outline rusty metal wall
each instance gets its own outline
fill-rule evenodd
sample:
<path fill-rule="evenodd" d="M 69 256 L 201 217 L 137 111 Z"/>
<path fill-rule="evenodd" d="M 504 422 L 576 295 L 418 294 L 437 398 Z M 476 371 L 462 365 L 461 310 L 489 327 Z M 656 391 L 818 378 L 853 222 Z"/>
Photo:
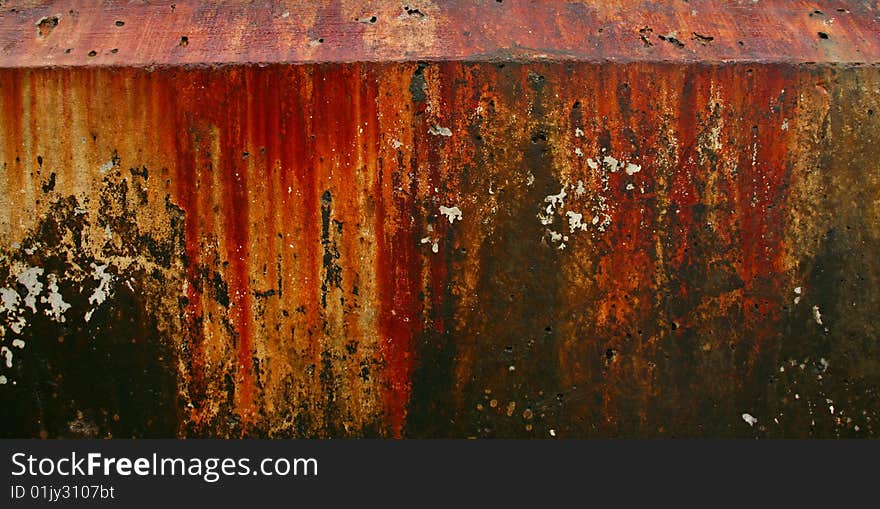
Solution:
<path fill-rule="evenodd" d="M 358 46 L 352 59 L 311 57 L 315 61 L 190 66 L 168 61 L 153 65 L 32 65 L 50 58 L 22 42 L 5 52 L 0 77 L 0 399 L 3 436 L 444 437 L 877 436 L 880 413 L 880 256 L 880 70 L 877 66 L 876 33 L 876 6 L 857 1 L 819 16 L 799 3 L 789 5 L 797 23 L 856 27 L 839 42 L 810 36 L 816 62 L 800 62 L 797 42 L 789 60 L 771 43 L 760 50 L 778 57 L 722 60 L 724 33 L 691 38 L 680 57 L 663 57 L 677 48 L 659 27 L 645 32 L 643 21 L 688 14 L 621 1 L 643 12 L 621 39 L 664 52 L 621 62 L 588 57 L 618 51 L 604 46 L 577 58 L 496 57 L 383 59 L 385 47 Z M 17 9 L 36 39 L 65 36 L 64 17 L 43 37 L 39 23 L 56 5 Z M 552 3 L 573 23 L 596 24 L 574 4 Z M 514 1 L 502 3 L 521 19 L 543 12 Z M 125 39 L 136 55 L 152 55 L 142 41 Z M 564 46 L 576 36 L 565 32 L 543 44 Z M 97 18 L 114 30 L 115 12 Z M 709 47 L 705 62 L 691 46 Z M 533 20 L 548 38 L 556 32 Z M 371 50 L 379 59 L 359 62 Z M 13 16 L 0 26 L 20 26 Z M 122 13 L 144 8 L 115 6 Z"/>

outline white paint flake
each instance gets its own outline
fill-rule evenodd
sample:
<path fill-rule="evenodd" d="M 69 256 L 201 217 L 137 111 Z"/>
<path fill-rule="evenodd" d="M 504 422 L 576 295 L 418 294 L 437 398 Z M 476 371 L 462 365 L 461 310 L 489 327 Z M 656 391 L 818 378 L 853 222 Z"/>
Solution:
<path fill-rule="evenodd" d="M 820 310 L 817 304 L 812 307 L 812 311 L 813 317 L 815 321 L 818 325 L 824 325 L 822 319 Z"/>
<path fill-rule="evenodd" d="M 65 322 L 64 313 L 72 306 L 63 300 L 62 296 L 59 292 L 59 288 L 57 284 L 57 277 L 54 273 L 47 275 L 48 286 L 47 284 L 48 295 L 41 297 L 41 302 L 50 306 L 44 310 L 45 314 L 57 322 Z"/>
<path fill-rule="evenodd" d="M 440 213 L 446 216 L 450 223 L 454 223 L 457 218 L 460 222 L 462 219 L 462 211 L 456 206 L 450 207 L 440 206 Z"/>
<path fill-rule="evenodd" d="M 20 298 L 18 294 L 14 289 L 8 288 L 0 288 L 0 312 L 4 311 L 11 314 L 18 309 Z"/>
<path fill-rule="evenodd" d="M 641 171 L 641 166 L 632 163 L 628 163 L 626 166 L 625 170 L 626 174 L 631 176 L 632 175 Z"/>
<path fill-rule="evenodd" d="M 582 214 L 572 211 L 566 211 L 566 217 L 568 218 L 570 233 L 574 233 L 576 230 L 587 231 L 587 224 L 582 222 L 583 216 Z"/>
<path fill-rule="evenodd" d="M 4 385 L 7 384 L 8 381 L 5 375 L 0 375 L 0 385 Z"/>
<path fill-rule="evenodd" d="M 87 311 L 84 317 L 85 321 L 88 322 L 96 309 L 112 295 L 112 291 L 110 285 L 113 279 L 113 275 L 106 272 L 108 265 L 98 265 L 91 263 L 93 271 L 92 278 L 99 282 L 98 287 L 93 292 L 87 301 L 94 306 L 91 310 Z"/>
<path fill-rule="evenodd" d="M 606 156 L 602 159 L 603 162 L 609 169 L 612 173 L 617 172 L 621 165 L 619 160 L 610 155 Z"/>
<path fill-rule="evenodd" d="M 564 206 L 564 200 L 567 196 L 564 185 L 561 190 L 558 194 L 553 195 L 549 195 L 545 198 L 544 202 L 549 204 L 547 208 L 547 213 L 552 213 L 552 208 L 560 208 Z"/>
<path fill-rule="evenodd" d="M 452 131 L 448 128 L 439 126 L 438 124 L 428 128 L 428 133 L 432 135 L 449 137 L 452 135 Z"/>
<path fill-rule="evenodd" d="M 20 349 L 24 349 L 25 345 L 24 341 L 20 339 L 14 339 L 12 342 L 12 346 Z"/>
<path fill-rule="evenodd" d="M 22 272 L 17 279 L 18 283 L 24 286 L 28 292 L 24 299 L 24 305 L 30 308 L 33 312 L 37 311 L 36 306 L 37 298 L 42 291 L 43 285 L 39 280 L 39 276 L 44 273 L 44 269 L 37 267 L 29 267 Z"/>
<path fill-rule="evenodd" d="M 796 306 L 800 301 L 801 299 L 802 289 L 801 287 L 797 287 L 793 290 L 796 295 L 796 296 L 793 301 Z"/>
<path fill-rule="evenodd" d="M 12 363 L 13 355 L 11 350 L 5 346 L 0 347 L 0 357 L 3 357 L 5 361 L 5 366 L 8 368 L 12 368 Z"/>
<path fill-rule="evenodd" d="M 566 185 L 563 185 L 559 193 L 554 195 L 549 195 L 543 200 L 547 205 L 537 216 L 542 225 L 547 226 L 552 224 L 554 220 L 553 217 L 556 209 L 561 209 L 564 205 L 564 201 L 567 196 L 565 189 Z"/>
<path fill-rule="evenodd" d="M 579 138 L 584 136 L 584 131 L 579 128 L 576 128 L 575 131 L 575 137 L 577 137 Z"/>
<path fill-rule="evenodd" d="M 106 172 L 111 170 L 114 166 L 114 159 L 113 161 L 112 159 L 101 165 L 99 169 L 101 173 L 106 173 Z"/>
<path fill-rule="evenodd" d="M 754 426 L 758 421 L 759 420 L 748 413 L 742 413 L 742 418 L 745 422 L 751 426 Z"/>

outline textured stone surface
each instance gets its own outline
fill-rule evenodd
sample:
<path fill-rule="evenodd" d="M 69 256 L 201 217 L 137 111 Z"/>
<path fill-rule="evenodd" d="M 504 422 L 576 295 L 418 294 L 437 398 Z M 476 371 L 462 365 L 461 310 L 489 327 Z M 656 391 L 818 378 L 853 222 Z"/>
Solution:
<path fill-rule="evenodd" d="M 636 2 L 553 4 L 549 7 L 496 1 L 461 4 L 398 3 L 327 2 L 323 8 L 225 6 L 211 10 L 186 1 L 170 6 L 111 5 L 102 10 L 75 10 L 62 2 L 3 10 L 0 60 L 0 398 L 3 436 L 428 436 L 483 437 L 720 436 L 798 437 L 877 436 L 880 375 L 880 86 L 876 9 L 872 3 L 699 2 L 662 8 Z"/>

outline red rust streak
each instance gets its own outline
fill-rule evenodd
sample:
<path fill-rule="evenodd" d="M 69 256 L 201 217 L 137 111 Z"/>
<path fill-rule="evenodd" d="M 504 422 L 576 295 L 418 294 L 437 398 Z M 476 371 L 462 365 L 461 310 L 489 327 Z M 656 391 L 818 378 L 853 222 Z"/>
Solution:
<path fill-rule="evenodd" d="M 783 131 L 778 123 L 766 121 L 769 115 L 764 114 L 750 132 L 744 132 L 750 126 L 742 126 L 741 139 L 750 141 L 738 151 L 739 187 L 736 205 L 741 231 L 742 262 L 740 266 L 740 277 L 745 283 L 744 313 L 747 321 L 754 329 L 753 354 L 757 355 L 762 342 L 775 336 L 780 310 L 773 302 L 782 295 L 779 276 L 784 248 L 782 241 L 786 225 L 786 208 L 791 175 L 788 166 L 789 131 Z M 742 92 L 748 96 L 736 98 L 743 103 L 749 101 L 767 105 L 768 110 L 772 105 L 786 111 L 784 89 L 793 90 L 797 88 L 778 67 L 761 67 L 747 90 Z"/>
<path fill-rule="evenodd" d="M 199 280 L 198 267 L 200 259 L 201 242 L 199 196 L 197 185 L 197 155 L 193 149 L 198 143 L 199 138 L 204 135 L 191 122 L 192 116 L 181 113 L 187 110 L 179 102 L 186 93 L 176 94 L 177 87 L 172 85 L 172 80 L 159 80 L 155 82 L 158 100 L 153 116 L 159 121 L 160 116 L 169 112 L 180 112 L 172 117 L 172 128 L 167 130 L 167 137 L 165 142 L 174 147 L 178 177 L 175 182 L 176 190 L 176 201 L 186 214 L 184 230 L 186 263 L 186 288 L 187 308 L 184 315 L 186 330 L 191 332 L 189 357 L 191 386 L 190 397 L 198 409 L 207 397 L 207 382 L 205 375 L 203 312 L 202 292 Z"/>
<path fill-rule="evenodd" d="M 415 199 L 418 195 L 418 180 L 406 174 L 409 166 L 402 161 L 400 165 L 393 161 L 380 161 L 379 176 L 379 192 L 375 227 L 379 247 L 376 259 L 376 269 L 378 289 L 380 345 L 385 365 L 385 377 L 389 386 L 385 402 L 388 415 L 388 424 L 394 437 L 402 437 L 404 429 L 408 404 L 412 388 L 411 381 L 414 365 L 414 331 L 417 326 L 421 309 L 419 290 L 421 283 L 421 271 L 420 254 L 417 249 L 416 215 L 417 209 Z M 417 124 L 424 131 L 428 127 Z"/>
<path fill-rule="evenodd" d="M 229 263 L 229 285 L 231 293 L 232 319 L 237 335 L 236 405 L 243 416 L 247 417 L 251 410 L 253 395 L 252 362 L 252 302 L 248 268 L 249 248 L 248 241 L 249 237 L 250 201 L 248 194 L 248 167 L 242 164 L 240 154 L 245 142 L 241 127 L 248 125 L 247 110 L 242 111 L 239 103 L 233 102 L 239 109 L 228 109 L 228 116 L 222 125 L 227 126 L 221 131 L 223 159 L 229 166 L 220 169 L 225 173 L 223 210 L 226 227 L 226 256 Z M 241 86 L 247 87 L 246 76 L 236 76 Z"/>

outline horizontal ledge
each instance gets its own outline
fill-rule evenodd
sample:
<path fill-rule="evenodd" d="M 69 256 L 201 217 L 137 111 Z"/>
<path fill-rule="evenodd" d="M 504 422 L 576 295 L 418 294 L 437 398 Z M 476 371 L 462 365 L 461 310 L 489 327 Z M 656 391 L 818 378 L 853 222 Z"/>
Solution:
<path fill-rule="evenodd" d="M 538 2 L 523 0 L 372 1 L 332 0 L 299 5 L 288 2 L 223 2 L 218 4 L 186 0 L 149 5 L 112 1 L 83 6 L 75 0 L 38 2 L 25 7 L 4 7 L 0 13 L 0 68 L 184 65 L 433 61 L 535 61 L 741 63 L 824 63 L 867 64 L 880 63 L 880 10 L 870 1 L 736 0 L 697 0 L 669 5 L 643 0 L 583 0 L 579 2 Z"/>

